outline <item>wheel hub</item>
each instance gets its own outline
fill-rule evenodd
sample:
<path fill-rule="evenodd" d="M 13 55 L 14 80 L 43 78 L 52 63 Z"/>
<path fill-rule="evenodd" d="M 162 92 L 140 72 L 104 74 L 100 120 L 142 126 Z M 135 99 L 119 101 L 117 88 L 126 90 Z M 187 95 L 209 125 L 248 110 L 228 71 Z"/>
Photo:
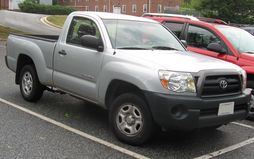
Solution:
<path fill-rule="evenodd" d="M 142 130 L 143 126 L 143 117 L 140 110 L 137 106 L 127 104 L 129 105 L 122 105 L 119 110 L 116 117 L 116 123 L 119 130 L 124 134 L 128 136 L 134 136 L 140 132 Z"/>
<path fill-rule="evenodd" d="M 127 124 L 132 125 L 135 123 L 135 119 L 132 115 L 128 115 L 126 118 L 126 120 Z"/>
<path fill-rule="evenodd" d="M 22 84 L 23 92 L 26 94 L 24 95 L 29 95 L 32 91 L 33 85 L 33 81 L 32 76 L 30 72 L 26 72 L 23 76 L 22 80 Z"/>

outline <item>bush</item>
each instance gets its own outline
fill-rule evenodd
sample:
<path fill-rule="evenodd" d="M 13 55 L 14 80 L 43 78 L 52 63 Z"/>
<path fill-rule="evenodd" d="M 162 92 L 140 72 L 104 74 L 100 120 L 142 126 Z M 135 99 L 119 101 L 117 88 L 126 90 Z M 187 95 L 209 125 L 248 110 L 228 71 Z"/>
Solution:
<path fill-rule="evenodd" d="M 35 13 L 42 14 L 59 15 L 67 15 L 74 11 L 75 11 L 75 9 L 58 5 L 48 5 L 40 4 L 36 3 L 36 0 L 26 0 L 19 4 L 19 7 L 22 12 Z"/>

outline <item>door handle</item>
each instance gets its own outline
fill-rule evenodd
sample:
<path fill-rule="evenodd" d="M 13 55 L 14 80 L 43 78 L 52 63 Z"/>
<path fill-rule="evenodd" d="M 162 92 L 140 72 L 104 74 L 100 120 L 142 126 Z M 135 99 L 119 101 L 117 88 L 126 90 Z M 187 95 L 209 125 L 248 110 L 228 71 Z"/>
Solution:
<path fill-rule="evenodd" d="M 67 55 L 66 51 L 64 50 L 62 50 L 58 52 L 60 55 L 65 55 L 63 56 Z"/>

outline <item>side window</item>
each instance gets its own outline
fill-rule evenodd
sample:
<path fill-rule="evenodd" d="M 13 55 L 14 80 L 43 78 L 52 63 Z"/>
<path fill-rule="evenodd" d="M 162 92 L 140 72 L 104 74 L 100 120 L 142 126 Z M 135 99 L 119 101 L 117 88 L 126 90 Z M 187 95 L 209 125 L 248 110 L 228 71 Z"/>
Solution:
<path fill-rule="evenodd" d="M 81 17 L 74 17 L 71 23 L 68 33 L 66 42 L 71 44 L 80 45 L 81 45 L 81 41 L 80 38 L 84 35 L 90 35 L 95 36 L 100 39 L 100 33 L 98 28 L 96 24 L 92 20 Z"/>
<path fill-rule="evenodd" d="M 207 46 L 211 43 L 219 43 L 223 45 L 224 46 L 220 39 L 213 33 L 210 31 L 200 27 L 190 25 L 188 30 L 187 41 L 188 45 L 194 47 L 200 48 L 202 49 L 206 49 L 207 51 Z"/>
<path fill-rule="evenodd" d="M 184 24 L 182 23 L 169 22 L 165 22 L 164 25 L 172 31 L 173 31 L 178 38 L 180 38 L 181 33 L 184 26 Z"/>

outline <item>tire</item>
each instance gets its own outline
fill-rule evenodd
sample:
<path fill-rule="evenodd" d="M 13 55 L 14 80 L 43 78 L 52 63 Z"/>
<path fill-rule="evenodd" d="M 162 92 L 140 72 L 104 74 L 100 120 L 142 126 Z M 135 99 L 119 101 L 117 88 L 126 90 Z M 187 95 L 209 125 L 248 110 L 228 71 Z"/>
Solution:
<path fill-rule="evenodd" d="M 252 94 L 251 103 L 249 115 L 247 118 L 249 120 L 254 121 L 254 97 Z M 253 91 L 252 92 L 253 94 Z"/>
<path fill-rule="evenodd" d="M 25 65 L 21 70 L 20 77 L 19 75 L 20 91 L 21 93 L 23 98 L 27 101 L 31 102 L 35 102 L 39 100 L 42 97 L 44 89 L 44 86 L 40 84 L 36 71 L 34 67 L 34 66 L 29 65 Z"/>
<path fill-rule="evenodd" d="M 145 143 L 150 138 L 154 131 L 155 125 L 152 116 L 148 107 L 146 103 L 140 96 L 130 93 L 126 93 L 119 96 L 118 96 L 110 107 L 109 114 L 109 120 L 110 126 L 112 130 L 115 135 L 119 140 L 129 144 L 132 145 L 140 145 Z"/>
<path fill-rule="evenodd" d="M 249 119 L 247 120 L 254 121 L 254 114 L 250 115 L 246 118 Z"/>

